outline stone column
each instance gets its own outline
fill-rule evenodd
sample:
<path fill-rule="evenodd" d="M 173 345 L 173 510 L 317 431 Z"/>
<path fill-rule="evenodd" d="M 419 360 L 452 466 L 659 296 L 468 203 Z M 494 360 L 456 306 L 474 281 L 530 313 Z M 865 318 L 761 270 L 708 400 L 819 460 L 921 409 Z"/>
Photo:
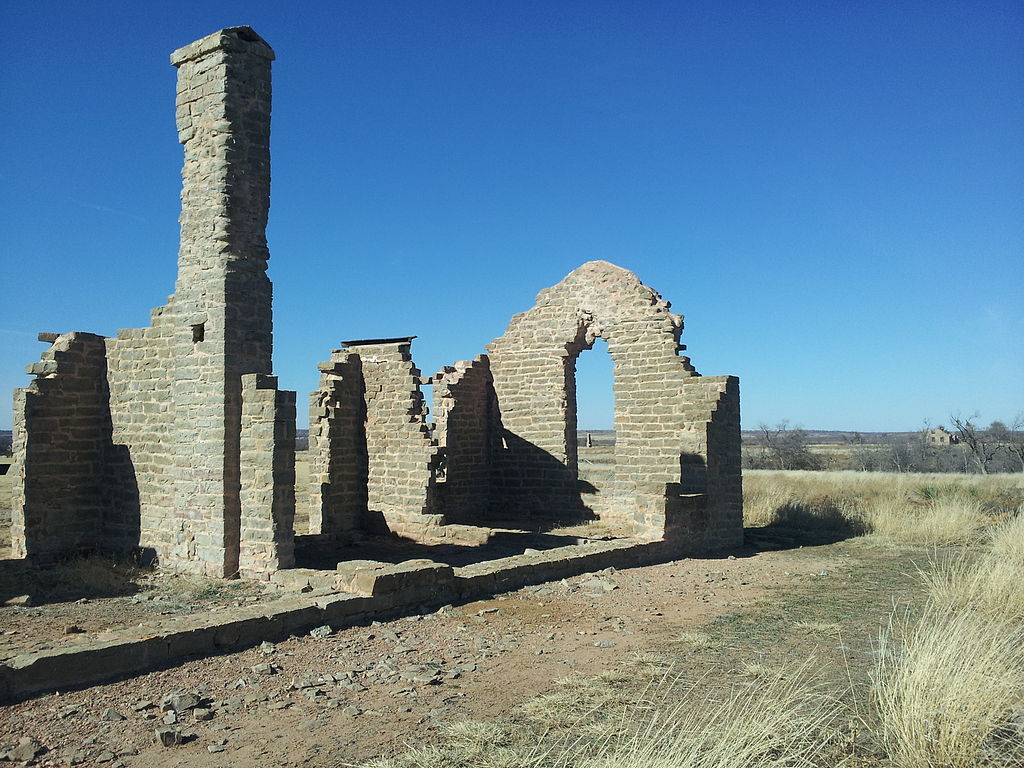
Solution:
<path fill-rule="evenodd" d="M 176 121 L 184 153 L 179 270 L 172 306 L 175 326 L 171 343 L 174 421 L 174 480 L 175 518 L 180 530 L 166 565 L 216 576 L 232 575 L 238 569 L 240 512 L 239 489 L 239 452 L 242 374 L 271 374 L 272 333 L 271 286 L 266 274 L 268 255 L 265 232 L 269 206 L 270 174 L 269 142 L 271 94 L 270 69 L 274 54 L 268 45 L 247 26 L 224 29 L 173 52 L 170 62 L 178 68 Z"/>
<path fill-rule="evenodd" d="M 295 392 L 278 391 L 276 376 L 243 375 L 243 417 L 240 460 L 241 474 L 241 526 L 239 571 L 241 576 L 268 580 L 275 570 L 294 566 L 294 547 L 293 528 L 295 504 Z"/>

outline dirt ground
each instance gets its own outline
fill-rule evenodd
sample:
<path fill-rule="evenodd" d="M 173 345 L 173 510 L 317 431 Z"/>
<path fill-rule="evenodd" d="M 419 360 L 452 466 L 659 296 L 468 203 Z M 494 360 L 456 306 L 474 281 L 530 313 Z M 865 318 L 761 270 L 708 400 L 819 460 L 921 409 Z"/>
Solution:
<path fill-rule="evenodd" d="M 234 654 L 197 660 L 125 681 L 33 699 L 0 709 L 0 753 L 27 737 L 47 750 L 36 759 L 37 765 L 176 766 L 343 766 L 430 740 L 445 721 L 506 718 L 525 699 L 550 690 L 554 681 L 575 671 L 594 675 L 636 654 L 668 647 L 680 634 L 748 613 L 777 590 L 843 582 L 858 550 L 837 544 L 777 551 L 749 549 L 730 558 L 689 560 L 619 571 L 611 570 L 544 584 L 425 615 L 341 630 L 324 637 L 304 636 Z M 155 741 L 156 728 L 178 729 L 186 743 L 166 748 Z M 177 701 L 179 711 L 162 708 L 164 698 L 176 693 L 193 694 L 198 700 Z"/>

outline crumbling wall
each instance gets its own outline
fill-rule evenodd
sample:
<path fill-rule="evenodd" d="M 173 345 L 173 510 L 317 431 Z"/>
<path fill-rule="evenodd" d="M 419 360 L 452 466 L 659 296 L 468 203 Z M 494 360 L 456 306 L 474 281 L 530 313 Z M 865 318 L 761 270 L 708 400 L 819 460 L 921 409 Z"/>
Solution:
<path fill-rule="evenodd" d="M 112 547 L 116 542 L 104 541 L 105 523 L 110 514 L 104 487 L 107 455 L 111 449 L 111 432 L 103 338 L 94 334 L 71 333 L 55 336 L 40 362 L 28 366 L 27 373 L 37 376 L 27 388 L 15 390 L 13 433 L 14 483 L 11 536 L 14 556 L 24 557 L 30 554 L 43 560 L 82 550 Z"/>
<path fill-rule="evenodd" d="M 176 520 L 174 501 L 174 453 L 176 442 L 175 417 L 172 382 L 174 364 L 172 345 L 173 313 L 167 314 L 168 306 L 153 309 L 151 327 L 119 330 L 116 337 L 105 339 L 113 444 L 120 445 L 123 485 L 110 484 L 109 491 L 122 497 L 118 506 L 137 519 L 135 546 L 143 542 L 157 554 L 161 561 L 169 564 L 175 557 L 189 558 L 189 551 L 183 527 Z"/>
<path fill-rule="evenodd" d="M 368 466 L 368 505 L 371 521 L 383 522 L 387 530 L 413 537 L 422 536 L 426 528 L 442 522 L 436 515 L 434 489 L 440 455 L 436 444 L 431 437 L 419 383 L 420 373 L 411 360 L 410 342 L 359 344 L 356 351 L 360 358 L 365 390 L 366 419 L 365 426 Z"/>
<path fill-rule="evenodd" d="M 739 476 L 730 466 L 739 449 L 738 387 L 720 394 L 714 385 L 691 385 L 699 376 L 681 352 L 682 316 L 670 312 L 668 303 L 630 272 L 605 262 L 589 262 L 538 295 L 536 307 L 513 318 L 505 335 L 487 346 L 502 425 L 503 450 L 496 456 L 492 504 L 511 514 L 563 516 L 579 513 L 581 504 L 577 482 L 575 360 L 598 336 L 606 341 L 614 363 L 615 411 L 615 482 L 597 510 L 603 521 L 633 535 L 656 540 L 675 530 L 703 538 L 710 529 L 707 516 L 733 521 L 740 493 Z M 698 517 L 701 523 L 682 526 L 670 517 Z M 711 513 L 706 504 L 708 493 L 717 494 Z M 709 463 L 720 462 L 709 484 Z M 724 401 L 721 417 L 713 417 L 719 400 Z"/>
<path fill-rule="evenodd" d="M 491 459 L 500 426 L 497 422 L 497 407 L 487 355 L 480 355 L 472 361 L 460 361 L 446 367 L 432 378 L 434 406 L 434 437 L 443 453 L 443 473 L 438 479 L 439 503 L 447 522 L 473 524 L 486 518 L 490 497 Z"/>
<path fill-rule="evenodd" d="M 277 390 L 277 377 L 251 374 L 242 377 L 243 408 L 240 447 L 240 507 L 241 511 L 239 565 L 240 576 L 267 580 L 276 570 L 294 566 L 295 459 L 295 393 Z"/>
<path fill-rule="evenodd" d="M 437 478 L 443 456 L 428 426 L 420 384 L 421 374 L 411 361 L 410 338 L 346 342 L 347 349 L 334 351 L 331 361 L 321 364 L 321 388 L 310 396 L 310 451 L 314 468 L 311 483 L 315 512 L 319 504 L 320 529 L 324 534 L 358 528 L 373 532 L 390 532 L 425 541 L 444 520 L 438 509 Z M 365 503 L 360 511 L 363 456 L 365 455 Z M 350 461 L 356 471 L 345 468 Z"/>
<path fill-rule="evenodd" d="M 175 415 L 173 456 L 175 521 L 184 527 L 184 541 L 169 552 L 179 569 L 200 571 L 212 575 L 229 575 L 238 570 L 240 512 L 239 489 L 239 444 L 241 425 L 241 375 L 249 373 L 271 374 L 272 332 L 271 287 L 265 273 L 269 256 L 265 236 L 270 194 L 270 66 L 275 54 L 248 28 L 233 28 L 211 35 L 174 52 L 170 62 L 178 68 L 176 115 L 179 141 L 184 145 L 184 159 L 178 277 L 172 302 L 175 326 L 172 343 L 174 363 L 172 387 Z"/>
<path fill-rule="evenodd" d="M 366 407 L 360 357 L 356 354 L 337 350 L 329 361 L 320 364 L 320 388 L 310 395 L 309 442 L 308 453 L 310 464 L 310 534 L 337 536 L 361 529 L 366 523 L 368 496 L 368 466 L 365 423 Z"/>
<path fill-rule="evenodd" d="M 272 335 L 271 286 L 266 271 L 269 256 L 265 236 L 269 202 L 270 65 L 274 53 L 249 27 L 224 29 L 174 52 L 170 62 L 178 68 L 176 124 L 184 152 L 180 246 L 175 291 L 166 305 L 153 311 L 150 328 L 123 330 L 103 342 L 94 354 L 103 357 L 109 402 L 108 448 L 95 472 L 104 480 L 100 504 L 106 509 L 106 534 L 153 550 L 164 568 L 220 576 L 233 575 L 239 567 L 242 486 L 240 444 L 243 422 L 241 376 L 271 373 Z M 22 419 L 17 427 L 26 446 L 51 440 L 51 422 Z M 45 504 L 45 497 L 27 493 L 26 504 Z M 92 503 L 78 493 L 85 518 Z M 17 534 L 25 541 L 33 539 L 31 529 Z M 73 475 L 85 470 L 85 463 L 69 470 Z"/>

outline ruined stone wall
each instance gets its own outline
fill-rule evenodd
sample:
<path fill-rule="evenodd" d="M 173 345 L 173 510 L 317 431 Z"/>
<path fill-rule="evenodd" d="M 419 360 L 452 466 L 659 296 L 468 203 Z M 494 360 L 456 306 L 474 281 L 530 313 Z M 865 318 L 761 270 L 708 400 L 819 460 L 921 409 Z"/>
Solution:
<path fill-rule="evenodd" d="M 698 552 L 722 550 L 743 545 L 741 442 L 739 380 L 732 376 L 709 376 L 690 379 L 687 383 L 687 390 L 694 388 L 701 390 L 700 394 L 686 392 L 687 400 L 692 404 L 687 415 L 687 435 L 697 439 L 684 443 L 683 467 L 681 493 L 699 493 L 704 495 L 704 510 L 696 522 L 669 519 L 667 537 L 700 544 Z"/>
<path fill-rule="evenodd" d="M 333 534 L 362 530 L 379 533 L 390 532 L 423 541 L 430 539 L 445 521 L 440 513 L 437 481 L 443 456 L 426 420 L 420 372 L 412 363 L 409 340 L 386 340 L 371 342 L 351 342 L 351 348 L 334 351 L 331 360 L 320 365 L 321 385 L 310 397 L 310 418 L 311 494 L 314 498 L 311 527 L 314 533 Z"/>
<path fill-rule="evenodd" d="M 420 373 L 411 360 L 410 346 L 408 342 L 361 345 L 355 349 L 360 358 L 365 389 L 366 420 L 365 424 L 368 466 L 368 506 L 371 517 L 381 515 L 388 530 L 413 537 L 417 536 L 428 526 L 440 522 L 440 517 L 430 517 L 437 512 L 434 491 L 437 468 L 440 462 L 440 453 L 427 425 L 422 392 L 419 385 Z"/>
<path fill-rule="evenodd" d="M 443 478 L 439 478 L 440 504 L 447 522 L 474 524 L 485 518 L 489 506 L 491 474 L 491 459 L 498 434 L 497 410 L 487 355 L 480 355 L 472 361 L 461 361 L 447 367 L 433 377 L 434 421 L 434 437 L 443 452 Z"/>
<path fill-rule="evenodd" d="M 310 534 L 335 536 L 361 529 L 366 519 L 368 473 L 365 424 L 366 416 L 365 391 L 359 355 L 338 349 L 331 360 L 320 364 L 320 388 L 310 396 L 309 441 L 308 455 L 310 462 Z"/>
<path fill-rule="evenodd" d="M 112 440 L 121 450 L 123 486 L 110 485 L 111 491 L 124 494 L 119 506 L 128 514 L 138 517 L 136 543 L 152 549 L 163 562 L 189 557 L 188 541 L 183 526 L 176 521 L 174 513 L 174 487 L 173 454 L 176 438 L 171 380 L 175 369 L 172 349 L 173 315 L 166 306 L 153 310 L 151 328 L 119 330 L 116 337 L 105 339 L 112 425 Z"/>
<path fill-rule="evenodd" d="M 700 378 L 686 357 L 679 354 L 682 317 L 670 312 L 668 303 L 630 272 L 605 262 L 589 262 L 538 295 L 536 307 L 513 318 L 505 335 L 488 346 L 502 427 L 503 449 L 496 457 L 492 504 L 511 516 L 545 514 L 563 517 L 577 513 L 582 503 L 577 485 L 575 362 L 581 351 L 591 348 L 597 336 L 605 340 L 614 363 L 615 413 L 615 479 L 591 510 L 621 532 L 656 540 L 671 530 L 686 530 L 689 536 L 705 536 L 709 514 L 731 520 L 732 507 L 705 511 L 706 493 L 713 492 L 731 500 L 739 497 L 739 476 L 733 474 L 730 463 L 739 450 L 738 393 L 735 389 L 735 420 L 725 415 L 734 406 L 729 394 L 719 396 L 718 383 L 692 386 Z M 684 516 L 697 506 L 700 525 L 683 526 L 670 519 L 675 514 Z M 712 487 L 707 468 L 724 455 Z M 713 415 L 721 398 L 728 400 L 717 422 Z M 718 440 L 734 441 L 726 450 L 717 445 Z"/>
<path fill-rule="evenodd" d="M 14 486 L 11 537 L 15 557 L 31 556 L 45 560 L 77 551 L 116 546 L 117 541 L 106 541 L 104 533 L 111 512 L 104 488 L 107 455 L 111 449 L 111 432 L 103 338 L 94 334 L 74 333 L 57 336 L 40 361 L 27 367 L 27 373 L 37 376 L 28 387 L 14 391 Z"/>
<path fill-rule="evenodd" d="M 241 509 L 239 570 L 240 576 L 267 580 L 275 570 L 294 566 L 295 459 L 295 392 L 278 391 L 276 377 L 252 374 L 242 377 L 243 414 L 240 445 Z"/>
<path fill-rule="evenodd" d="M 231 576 L 239 567 L 241 511 L 240 439 L 243 428 L 259 431 L 259 424 L 243 424 L 241 376 L 271 373 L 272 335 L 271 285 L 266 273 L 268 254 L 265 233 L 269 204 L 270 67 L 274 52 L 249 28 L 224 29 L 174 52 L 170 60 L 178 69 L 176 122 L 184 153 L 180 247 L 175 292 L 164 306 L 153 311 L 150 328 L 121 330 L 115 338 L 105 340 L 110 419 L 107 436 L 111 443 L 98 470 L 105 479 L 106 534 L 154 550 L 163 567 L 218 576 Z M 48 439 L 46 424 L 25 421 L 27 444 Z"/>

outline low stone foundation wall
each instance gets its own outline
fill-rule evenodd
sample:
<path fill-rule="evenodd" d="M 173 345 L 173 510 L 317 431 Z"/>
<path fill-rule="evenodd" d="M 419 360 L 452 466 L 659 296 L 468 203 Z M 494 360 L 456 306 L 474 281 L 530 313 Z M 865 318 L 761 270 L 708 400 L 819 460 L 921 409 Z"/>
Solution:
<path fill-rule="evenodd" d="M 466 602 L 500 592 L 611 567 L 623 568 L 668 561 L 689 554 L 666 542 L 623 540 L 587 543 L 482 562 L 459 568 L 424 560 L 395 564 L 362 561 L 342 563 L 337 571 L 281 570 L 274 577 L 297 591 L 296 595 L 269 603 L 165 620 L 104 633 L 89 643 L 79 643 L 18 656 L 0 667 L 0 702 L 15 701 L 46 692 L 96 684 L 175 665 L 188 658 L 231 652 L 257 645 L 264 640 L 277 640 L 327 624 L 337 628 L 370 620 L 400 615 L 450 603 Z"/>

